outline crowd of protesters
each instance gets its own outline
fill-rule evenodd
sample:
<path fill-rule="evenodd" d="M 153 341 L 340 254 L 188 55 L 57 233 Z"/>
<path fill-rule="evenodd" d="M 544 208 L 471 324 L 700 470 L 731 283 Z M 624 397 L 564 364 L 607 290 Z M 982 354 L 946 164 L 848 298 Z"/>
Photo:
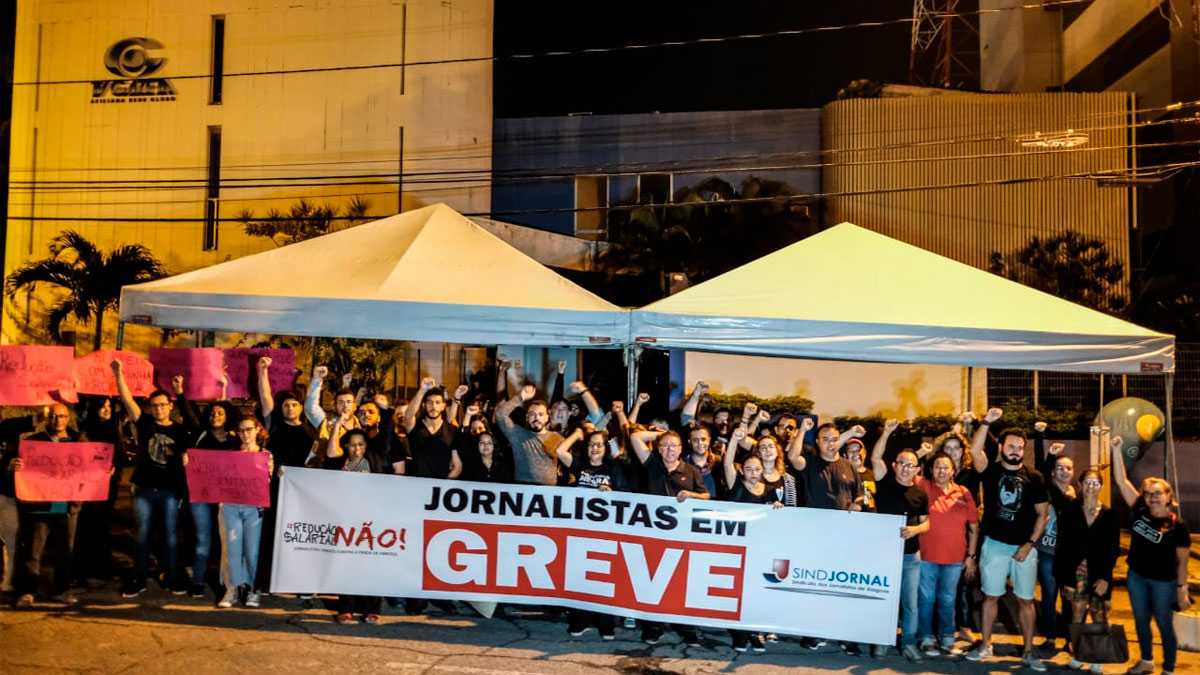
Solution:
<path fill-rule="evenodd" d="M 565 362 L 560 362 L 549 400 L 526 381 L 519 362 L 500 362 L 494 392 L 463 384 L 450 393 L 426 377 L 412 398 L 393 407 L 385 396 L 351 388 L 350 376 L 329 388 L 327 367 L 315 367 L 305 395 L 272 392 L 268 357 L 257 364 L 257 400 L 236 404 L 222 399 L 202 407 L 186 398 L 183 377 L 174 376 L 171 392 L 157 390 L 140 401 L 131 395 L 118 360 L 112 364 L 118 397 L 49 406 L 40 425 L 31 416 L 0 420 L 0 538 L 6 554 L 2 589 L 19 608 L 39 599 L 70 605 L 80 602 L 72 587 L 97 588 L 116 579 L 112 550 L 114 506 L 122 469 L 129 468 L 137 547 L 132 568 L 124 572 L 120 592 L 128 599 L 145 593 L 153 566 L 159 586 L 173 594 L 213 599 L 219 607 L 258 607 L 269 583 L 279 479 L 289 467 L 635 492 L 674 498 L 886 513 L 905 517 L 897 648 L 911 662 L 946 655 L 980 661 L 993 658 L 991 639 L 1000 601 L 1012 588 L 1023 645 L 1022 664 L 1038 672 L 1047 669 L 1040 657 L 1056 653 L 1067 623 L 1106 622 L 1120 544 L 1116 515 L 1101 502 L 1103 467 L 1075 467 L 1062 443 L 1045 441 L 1042 422 L 1032 430 L 996 427 L 1004 413 L 993 407 L 979 421 L 967 412 L 953 428 L 917 448 L 887 448 L 898 422 L 888 419 L 867 458 L 862 426 L 839 430 L 834 424 L 756 408 L 701 410 L 708 387 L 698 382 L 680 411 L 642 424 L 638 418 L 650 397 L 641 393 L 628 411 L 616 400 L 605 410 L 585 382 L 564 383 Z M 1131 510 L 1128 587 L 1141 658 L 1129 673 L 1153 673 L 1151 622 L 1162 640 L 1162 673 L 1174 671 L 1176 646 L 1171 614 L 1190 605 L 1187 589 L 1188 534 L 1167 481 L 1153 477 L 1132 485 L 1114 438 L 1112 480 Z M 19 438 L 47 441 L 102 441 L 116 446 L 108 500 L 102 502 L 34 503 L 15 500 L 13 477 L 24 468 L 17 452 Z M 190 448 L 267 454 L 272 507 L 190 502 L 185 473 Z M 595 628 L 603 640 L 614 640 L 618 626 L 641 629 L 642 641 L 655 645 L 669 628 L 684 644 L 701 646 L 699 629 L 574 610 L 567 613 L 567 632 L 577 637 Z M 333 618 L 340 623 L 378 623 L 385 598 L 341 595 Z M 762 652 L 777 636 L 731 630 L 733 650 Z M 404 611 L 422 613 L 429 603 L 409 599 Z M 1099 666 L 1070 659 L 1070 668 L 1100 672 Z M 819 638 L 800 638 L 804 647 L 817 650 L 826 643 Z M 323 392 L 333 392 L 332 412 L 322 406 Z M 862 645 L 843 643 L 847 654 L 863 654 Z M 874 644 L 869 652 L 883 658 L 889 648 Z"/>

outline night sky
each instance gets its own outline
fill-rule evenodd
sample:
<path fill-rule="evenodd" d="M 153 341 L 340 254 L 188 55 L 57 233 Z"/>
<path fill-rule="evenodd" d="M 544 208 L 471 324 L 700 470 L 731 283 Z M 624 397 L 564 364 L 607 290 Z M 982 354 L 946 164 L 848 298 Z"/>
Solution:
<path fill-rule="evenodd" d="M 794 36 L 743 40 L 719 44 L 635 50 L 606 54 L 516 59 L 502 58 L 507 54 L 720 36 L 911 17 L 912 0 L 763 0 L 713 1 L 613 0 L 561 3 L 521 0 L 497 0 L 495 7 L 495 44 L 494 101 L 496 117 L 518 117 L 590 112 L 595 114 L 816 107 L 833 99 L 837 90 L 856 78 L 907 82 L 910 28 L 908 24 Z"/>

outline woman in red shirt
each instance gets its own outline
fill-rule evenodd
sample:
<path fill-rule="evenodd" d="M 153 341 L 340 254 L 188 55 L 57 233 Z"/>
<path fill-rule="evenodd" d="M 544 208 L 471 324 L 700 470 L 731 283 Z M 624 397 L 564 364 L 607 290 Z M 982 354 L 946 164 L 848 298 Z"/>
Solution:
<path fill-rule="evenodd" d="M 975 549 L 978 532 L 978 510 L 968 489 L 954 482 L 955 464 L 952 458 L 943 452 L 937 452 L 930 460 L 932 479 L 917 479 L 916 483 L 929 497 L 929 530 L 920 537 L 921 568 L 918 595 L 918 619 L 921 650 L 927 655 L 934 656 L 944 653 L 957 656 L 962 653 L 955 645 L 955 597 L 960 576 L 964 574 L 969 578 L 976 573 Z M 934 639 L 933 620 L 935 606 L 937 610 L 939 638 Z"/>

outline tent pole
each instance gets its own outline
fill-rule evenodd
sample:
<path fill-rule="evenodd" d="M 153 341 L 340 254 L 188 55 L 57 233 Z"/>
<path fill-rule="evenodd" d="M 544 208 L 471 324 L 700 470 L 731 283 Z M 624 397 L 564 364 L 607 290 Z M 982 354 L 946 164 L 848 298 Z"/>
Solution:
<path fill-rule="evenodd" d="M 631 410 L 637 396 L 638 380 L 638 369 L 641 349 L 641 345 L 629 345 L 625 352 L 625 363 L 627 371 L 627 409 Z"/>
<path fill-rule="evenodd" d="M 124 335 L 125 321 L 118 321 L 118 324 L 116 332 L 116 339 L 115 348 L 120 351 L 123 347 Z"/>
<path fill-rule="evenodd" d="M 974 410 L 973 399 L 973 381 L 974 371 L 973 367 L 967 366 L 967 381 L 966 404 L 965 410 L 972 411 Z"/>
<path fill-rule="evenodd" d="M 1171 483 L 1177 501 L 1181 501 L 1179 490 L 1175 449 L 1173 434 L 1173 396 L 1174 372 L 1167 372 L 1164 379 L 1165 387 L 1165 441 L 1164 464 L 1164 478 Z"/>

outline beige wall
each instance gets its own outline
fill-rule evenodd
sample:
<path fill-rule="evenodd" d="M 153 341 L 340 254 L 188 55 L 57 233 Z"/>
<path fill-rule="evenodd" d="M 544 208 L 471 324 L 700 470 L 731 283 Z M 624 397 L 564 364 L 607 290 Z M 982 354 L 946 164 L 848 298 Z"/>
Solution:
<path fill-rule="evenodd" d="M 842 415 L 880 415 L 903 418 L 932 414 L 956 414 L 966 407 L 966 369 L 959 367 L 864 363 L 775 358 L 688 352 L 686 356 L 686 378 L 687 382 L 704 381 L 720 393 L 752 393 L 761 397 L 796 395 L 812 399 L 815 404 L 814 411 L 823 420 Z M 973 379 L 976 385 L 985 382 L 985 371 L 978 369 Z M 984 405 L 977 386 L 974 402 Z"/>
<path fill-rule="evenodd" d="M 1023 92 L 1039 92 L 1062 83 L 1061 62 L 1061 14 L 1053 11 L 1032 11 L 1017 9 L 1027 0 L 981 0 L 980 9 L 988 13 L 979 15 L 981 88 L 986 91 Z M 987 10 L 1006 10 L 992 12 Z"/>
<path fill-rule="evenodd" d="M 404 126 L 404 172 L 472 170 L 490 172 L 492 101 L 491 61 L 314 73 L 231 77 L 231 73 L 486 57 L 492 55 L 492 2 L 488 0 L 342 0 L 277 2 L 256 0 L 158 0 L 150 2 L 40 0 L 18 4 L 16 82 L 76 80 L 84 83 L 14 87 L 11 180 L 44 182 L 35 196 L 14 182 L 9 213 L 14 216 L 61 217 L 203 218 L 204 189 L 50 192 L 44 180 L 204 179 L 207 126 L 222 127 L 222 179 L 283 177 L 289 182 L 307 182 L 294 177 L 393 173 L 398 170 L 400 126 Z M 221 224 L 217 251 L 203 251 L 201 222 L 104 223 L 9 220 L 5 274 L 29 260 L 45 257 L 47 242 L 64 228 L 76 229 L 105 249 L 133 241 L 148 246 L 174 274 L 272 247 L 266 240 L 247 237 L 235 221 Z M 113 79 L 102 60 L 110 45 L 123 38 L 145 36 L 162 42 L 167 62 L 157 75 L 173 80 L 176 101 L 93 105 L 89 80 Z M 345 206 L 355 194 L 369 201 L 374 215 L 397 212 L 395 177 L 352 179 L 337 187 L 296 186 L 234 190 L 222 187 L 220 214 L 230 219 L 246 208 L 263 215 L 270 207 L 285 208 L 302 197 Z M 486 183 L 421 185 L 411 178 L 405 184 L 404 210 L 442 201 L 462 211 L 487 211 L 491 199 Z M 38 341 L 47 295 L 38 293 L 30 308 L 33 332 L 24 330 L 25 297 L 6 303 L 0 341 Z M 226 17 L 224 99 L 221 105 L 208 104 L 209 79 L 183 77 L 210 73 L 211 15 Z M 87 326 L 80 333 L 80 344 L 89 343 Z"/>

